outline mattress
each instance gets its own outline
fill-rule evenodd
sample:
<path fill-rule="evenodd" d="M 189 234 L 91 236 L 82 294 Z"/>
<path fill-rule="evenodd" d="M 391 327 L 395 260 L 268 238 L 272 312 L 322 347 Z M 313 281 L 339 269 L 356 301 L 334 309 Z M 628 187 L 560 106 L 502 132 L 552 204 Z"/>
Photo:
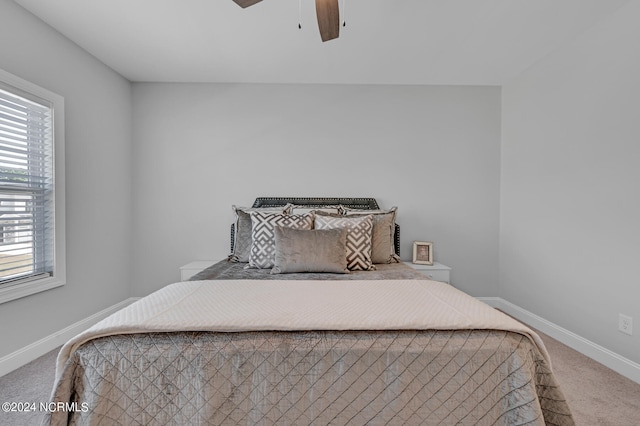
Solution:
<path fill-rule="evenodd" d="M 51 412 L 51 424 L 268 424 L 548 424 L 573 425 L 569 408 L 556 381 L 544 346 L 534 331 L 446 284 L 420 279 L 323 281 L 253 280 L 222 280 L 177 282 L 137 302 L 70 340 L 60 352 L 53 401 L 79 406 L 78 410 Z"/>

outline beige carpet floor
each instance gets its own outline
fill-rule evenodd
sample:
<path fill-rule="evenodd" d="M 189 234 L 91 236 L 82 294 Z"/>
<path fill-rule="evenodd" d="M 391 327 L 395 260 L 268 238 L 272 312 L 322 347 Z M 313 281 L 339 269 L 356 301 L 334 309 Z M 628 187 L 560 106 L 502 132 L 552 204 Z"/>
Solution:
<path fill-rule="evenodd" d="M 573 414 L 577 425 L 582 426 L 640 426 L 640 385 L 544 334 L 538 331 L 551 357 L 554 373 L 559 381 Z"/>
<path fill-rule="evenodd" d="M 577 426 L 640 426 L 640 384 L 634 382 L 547 336 L 539 332 L 552 358 L 554 371 L 561 385 L 575 418 Z M 0 402 L 10 401 L 21 402 L 48 402 L 54 379 L 55 359 L 58 348 L 15 371 L 0 378 Z M 44 416 L 42 412 L 24 413 L 8 413 L 0 412 L 0 425 L 22 426 L 39 425 Z"/>

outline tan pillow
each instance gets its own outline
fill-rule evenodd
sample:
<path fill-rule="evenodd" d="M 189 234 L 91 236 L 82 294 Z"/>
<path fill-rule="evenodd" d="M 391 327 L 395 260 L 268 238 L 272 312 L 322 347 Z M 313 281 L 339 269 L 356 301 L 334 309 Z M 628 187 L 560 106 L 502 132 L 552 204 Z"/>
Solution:
<path fill-rule="evenodd" d="M 270 274 L 306 272 L 341 273 L 348 273 L 346 254 L 346 241 L 347 229 L 317 230 L 301 230 L 275 226 L 275 255 L 274 266 Z"/>

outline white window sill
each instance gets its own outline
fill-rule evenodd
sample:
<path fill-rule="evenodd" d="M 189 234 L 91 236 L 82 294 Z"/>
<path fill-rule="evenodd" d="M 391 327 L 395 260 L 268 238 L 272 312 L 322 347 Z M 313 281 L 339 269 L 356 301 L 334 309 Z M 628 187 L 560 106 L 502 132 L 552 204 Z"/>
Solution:
<path fill-rule="evenodd" d="M 66 282 L 54 277 L 50 277 L 41 279 L 12 285 L 0 286 L 0 304 L 38 293 L 64 285 Z"/>

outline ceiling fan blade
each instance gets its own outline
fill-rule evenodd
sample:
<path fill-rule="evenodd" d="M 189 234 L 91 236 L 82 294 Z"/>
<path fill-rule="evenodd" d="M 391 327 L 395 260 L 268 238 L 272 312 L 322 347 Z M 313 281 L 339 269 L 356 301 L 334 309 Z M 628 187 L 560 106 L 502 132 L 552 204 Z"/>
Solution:
<path fill-rule="evenodd" d="M 339 21 L 339 9 L 338 0 L 316 0 L 316 12 L 320 34 L 323 42 L 334 39 L 339 37 L 340 22 Z"/>
<path fill-rule="evenodd" d="M 248 7 L 260 2 L 261 0 L 232 0 L 241 7 L 244 8 Z"/>

